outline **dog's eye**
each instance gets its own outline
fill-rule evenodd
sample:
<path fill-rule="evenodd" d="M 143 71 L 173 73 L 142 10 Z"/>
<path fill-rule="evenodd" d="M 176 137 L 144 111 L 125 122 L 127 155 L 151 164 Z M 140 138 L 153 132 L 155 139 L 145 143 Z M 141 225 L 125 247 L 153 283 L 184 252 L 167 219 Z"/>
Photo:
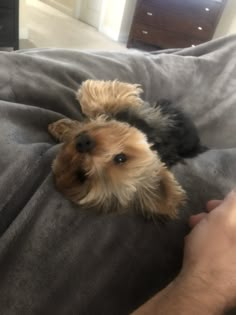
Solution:
<path fill-rule="evenodd" d="M 124 153 L 120 153 L 120 154 L 115 155 L 113 160 L 115 160 L 113 161 L 117 164 L 122 164 L 126 162 L 127 161 L 127 157 Z"/>

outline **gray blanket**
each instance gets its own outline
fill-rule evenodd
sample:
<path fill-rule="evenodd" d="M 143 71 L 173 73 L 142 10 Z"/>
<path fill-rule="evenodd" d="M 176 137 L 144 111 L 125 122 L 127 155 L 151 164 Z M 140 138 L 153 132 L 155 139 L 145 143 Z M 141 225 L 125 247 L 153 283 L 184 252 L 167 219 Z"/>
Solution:
<path fill-rule="evenodd" d="M 53 315 L 120 315 L 127 314 L 172 280 L 181 266 L 184 236 L 188 231 L 186 220 L 190 214 L 203 210 L 208 199 L 221 198 L 236 185 L 236 37 L 228 37 L 204 44 L 198 47 L 181 50 L 169 50 L 150 54 L 133 51 L 118 53 L 97 52 L 57 49 L 40 49 L 0 54 L 0 251 L 0 315 L 30 315 L 34 314 Z M 183 211 L 177 221 L 159 222 L 148 221 L 139 216 L 110 214 L 99 215 L 89 211 L 82 211 L 63 197 L 54 187 L 51 169 L 51 163 L 59 148 L 47 132 L 47 124 L 64 117 L 81 118 L 80 108 L 75 99 L 74 92 L 82 81 L 89 78 L 119 80 L 141 84 L 144 89 L 144 99 L 150 102 L 161 98 L 169 99 L 189 114 L 197 125 L 203 143 L 212 149 L 207 152 L 172 169 L 188 193 L 187 212 Z"/>

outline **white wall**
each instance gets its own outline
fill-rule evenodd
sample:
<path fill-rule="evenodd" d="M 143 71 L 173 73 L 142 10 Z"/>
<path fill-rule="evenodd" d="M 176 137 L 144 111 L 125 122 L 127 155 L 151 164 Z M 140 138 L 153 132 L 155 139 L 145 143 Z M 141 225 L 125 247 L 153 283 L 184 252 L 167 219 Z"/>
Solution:
<path fill-rule="evenodd" d="M 103 2 L 102 13 L 100 22 L 99 31 L 105 34 L 114 40 L 118 40 L 122 21 L 122 17 L 123 17 L 126 0 L 104 0 Z"/>
<path fill-rule="evenodd" d="M 137 1 L 138 0 L 127 0 L 126 3 L 124 11 L 124 13 L 120 30 L 119 39 L 119 41 L 123 42 L 127 42 L 131 26 Z"/>
<path fill-rule="evenodd" d="M 236 0 L 228 0 L 225 8 L 214 35 L 214 38 L 232 34 L 236 34 Z"/>
<path fill-rule="evenodd" d="M 101 32 L 112 38 L 114 40 L 126 41 L 128 38 L 130 28 L 137 0 L 104 0 L 102 13 L 99 30 Z"/>
<path fill-rule="evenodd" d="M 20 0 L 19 3 L 19 35 L 20 39 L 27 39 L 28 37 L 27 17 L 27 9 L 26 0 Z"/>

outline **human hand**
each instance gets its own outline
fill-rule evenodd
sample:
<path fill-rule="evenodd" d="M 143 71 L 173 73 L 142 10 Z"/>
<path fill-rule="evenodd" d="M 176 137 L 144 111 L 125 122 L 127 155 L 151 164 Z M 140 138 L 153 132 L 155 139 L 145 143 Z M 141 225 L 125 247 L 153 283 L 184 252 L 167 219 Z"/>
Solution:
<path fill-rule="evenodd" d="M 207 213 L 205 212 L 203 212 L 196 215 L 191 216 L 189 222 L 190 227 L 192 228 L 198 224 L 201 220 L 207 216 Z M 219 206 L 223 201 L 224 200 L 211 200 L 207 203 L 206 208 L 208 213 L 209 212 L 213 210 Z"/>
<path fill-rule="evenodd" d="M 183 266 L 181 271 L 174 281 L 134 312 L 132 315 L 170 315 L 174 314 L 189 315 L 197 315 L 201 314 L 208 315 L 222 315 L 226 309 L 236 305 L 236 191 L 232 191 L 224 200 L 212 200 L 208 202 L 207 207 L 208 213 L 201 213 L 190 218 L 190 225 L 193 229 L 189 235 L 185 238 L 185 248 Z"/>
<path fill-rule="evenodd" d="M 204 291 L 207 298 L 216 302 L 211 304 L 218 308 L 225 308 L 231 306 L 235 306 L 236 302 L 236 191 L 232 191 L 224 200 L 213 200 L 207 203 L 207 207 L 208 213 L 201 213 L 190 218 L 190 224 L 193 228 L 192 232 L 186 237 L 185 244 L 185 251 L 182 271 L 176 280 L 181 280 L 190 291 L 192 286 L 196 290 L 200 290 Z M 202 298 L 205 299 L 202 293 Z"/>

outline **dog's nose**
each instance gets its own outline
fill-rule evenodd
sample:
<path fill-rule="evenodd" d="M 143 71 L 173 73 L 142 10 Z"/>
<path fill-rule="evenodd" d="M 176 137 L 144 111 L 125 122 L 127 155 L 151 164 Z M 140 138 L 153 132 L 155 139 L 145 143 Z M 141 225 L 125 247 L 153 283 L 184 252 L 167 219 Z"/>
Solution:
<path fill-rule="evenodd" d="M 77 138 L 76 145 L 76 149 L 81 153 L 86 153 L 91 151 L 95 146 L 95 140 L 94 140 L 86 133 L 81 133 Z"/>

